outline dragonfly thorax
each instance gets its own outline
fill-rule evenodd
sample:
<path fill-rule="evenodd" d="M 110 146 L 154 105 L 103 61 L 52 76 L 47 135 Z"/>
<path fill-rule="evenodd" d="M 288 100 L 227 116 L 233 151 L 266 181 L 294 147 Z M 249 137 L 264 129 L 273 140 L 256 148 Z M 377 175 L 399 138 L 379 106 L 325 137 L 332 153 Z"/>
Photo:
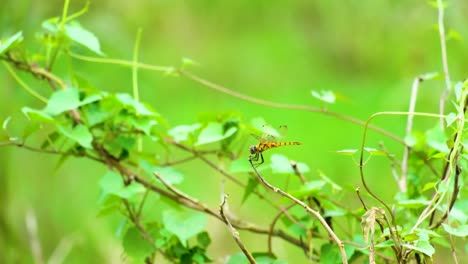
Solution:
<path fill-rule="evenodd" d="M 253 145 L 249 147 L 250 154 L 256 154 L 258 152 L 257 147 L 256 145 Z"/>

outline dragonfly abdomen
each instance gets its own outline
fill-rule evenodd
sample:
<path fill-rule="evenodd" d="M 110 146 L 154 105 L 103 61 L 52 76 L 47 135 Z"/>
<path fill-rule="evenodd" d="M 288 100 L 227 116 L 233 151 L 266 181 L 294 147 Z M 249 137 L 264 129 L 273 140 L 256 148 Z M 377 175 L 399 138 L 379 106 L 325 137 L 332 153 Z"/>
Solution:
<path fill-rule="evenodd" d="M 294 145 L 301 145 L 301 143 L 299 142 L 262 142 L 258 144 L 257 149 L 260 153 L 269 149 L 283 146 Z"/>

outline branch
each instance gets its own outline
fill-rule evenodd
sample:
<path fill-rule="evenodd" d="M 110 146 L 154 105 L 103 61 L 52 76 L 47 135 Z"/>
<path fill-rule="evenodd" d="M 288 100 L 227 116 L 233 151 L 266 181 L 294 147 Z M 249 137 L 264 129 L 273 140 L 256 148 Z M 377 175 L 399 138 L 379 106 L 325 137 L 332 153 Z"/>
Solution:
<path fill-rule="evenodd" d="M 342 263 L 346 264 L 348 263 L 345 250 L 344 251 L 344 246 L 343 242 L 339 239 L 330 227 L 322 216 L 316 211 L 312 209 L 306 204 L 296 198 L 288 193 L 285 192 L 276 187 L 273 186 L 266 181 L 260 174 L 255 167 L 250 157 L 249 161 L 259 180 L 264 186 L 294 202 L 304 208 L 305 210 L 316 218 L 326 230 L 338 246 L 339 247 Z"/>
<path fill-rule="evenodd" d="M 440 100 L 440 105 L 439 112 L 442 116 L 445 111 L 445 106 L 446 98 L 450 92 L 451 88 L 451 81 L 449 73 L 447 54 L 446 45 L 446 41 L 444 23 L 444 8 L 443 4 L 441 0 L 437 0 L 438 12 L 438 23 L 439 33 L 441 48 L 442 62 L 445 79 L 445 88 L 442 93 Z M 444 119 L 440 117 L 440 123 L 442 128 L 444 128 Z"/>
<path fill-rule="evenodd" d="M 405 133 L 405 137 L 407 137 L 411 134 L 413 123 L 414 117 L 412 114 L 415 110 L 416 101 L 418 90 L 419 84 L 424 80 L 420 77 L 417 77 L 413 82 L 410 99 L 409 108 L 408 112 L 410 113 L 407 118 L 407 124 Z M 406 193 L 407 189 L 407 180 L 408 162 L 409 156 L 410 146 L 405 146 L 404 153 L 401 165 L 401 175 L 397 183 L 401 192 Z"/>
<path fill-rule="evenodd" d="M 220 207 L 220 211 L 219 211 L 222 218 L 227 225 L 234 239 L 239 247 L 247 258 L 251 264 L 253 264 L 257 263 L 254 258 L 244 245 L 240 239 L 239 233 L 237 231 L 232 225 L 227 217 L 225 216 L 224 211 L 224 207 L 227 202 L 227 195 L 224 195 Z"/>

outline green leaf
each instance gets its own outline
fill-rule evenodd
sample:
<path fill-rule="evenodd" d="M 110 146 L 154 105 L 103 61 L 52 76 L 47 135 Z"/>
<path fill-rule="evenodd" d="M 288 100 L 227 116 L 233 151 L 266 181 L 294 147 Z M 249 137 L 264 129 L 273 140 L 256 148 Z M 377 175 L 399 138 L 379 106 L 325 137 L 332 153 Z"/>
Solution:
<path fill-rule="evenodd" d="M 98 38 L 91 32 L 83 28 L 79 23 L 75 22 L 74 23 L 70 23 L 65 25 L 65 34 L 71 39 L 77 43 L 85 47 L 99 55 L 104 55 L 100 49 L 100 46 Z"/>
<path fill-rule="evenodd" d="M 161 167 L 154 165 L 151 164 L 145 160 L 142 160 L 140 163 L 141 166 L 145 171 L 146 172 L 154 178 L 153 173 L 155 172 L 159 173 L 164 180 L 170 184 L 178 184 L 182 183 L 184 179 L 184 175 L 179 171 L 171 167 Z"/>
<path fill-rule="evenodd" d="M 374 247 L 377 248 L 389 248 L 394 246 L 395 244 L 396 243 L 392 240 L 388 240 L 381 242 L 375 245 Z"/>
<path fill-rule="evenodd" d="M 449 219 L 452 221 L 457 221 L 461 224 L 466 224 L 468 220 L 468 216 L 466 212 L 467 204 L 466 200 L 461 200 L 459 199 L 455 205 L 450 211 L 449 215 Z M 448 209 L 444 208 L 442 209 L 445 211 Z"/>
<path fill-rule="evenodd" d="M 231 136 L 232 135 L 237 131 L 237 127 L 230 127 L 227 131 L 223 132 L 223 125 L 219 123 L 209 123 L 201 132 L 195 145 L 199 146 L 202 145 L 215 142 L 220 141 Z"/>
<path fill-rule="evenodd" d="M 6 118 L 5 119 L 2 124 L 2 129 L 6 131 L 9 123 L 10 123 L 12 117 L 10 116 L 9 116 Z"/>
<path fill-rule="evenodd" d="M 446 142 L 447 142 L 447 137 L 443 130 L 441 129 L 439 125 L 436 125 L 435 127 L 427 131 L 426 130 L 427 141 L 428 145 L 442 153 L 449 153 L 449 149 Z"/>
<path fill-rule="evenodd" d="M 389 156 L 388 153 L 387 153 L 383 151 L 378 150 L 374 148 L 370 148 L 366 147 L 363 149 L 373 156 Z"/>
<path fill-rule="evenodd" d="M 448 127 L 453 124 L 456 120 L 457 119 L 457 115 L 454 113 L 453 112 L 449 113 L 445 118 L 447 128 Z"/>
<path fill-rule="evenodd" d="M 252 177 L 249 177 L 247 185 L 245 189 L 241 204 L 243 204 L 247 199 L 255 190 L 259 183 L 259 182 L 256 178 Z"/>
<path fill-rule="evenodd" d="M 356 149 L 342 149 L 344 150 L 339 150 L 335 152 L 338 154 L 348 156 L 353 156 L 359 151 Z"/>
<path fill-rule="evenodd" d="M 334 103 L 336 99 L 336 97 L 332 90 L 323 90 L 319 91 L 311 90 L 311 92 L 312 96 L 326 103 Z"/>
<path fill-rule="evenodd" d="M 60 17 L 54 17 L 46 20 L 41 23 L 42 28 L 54 34 L 57 33 L 58 29 L 57 25 L 60 19 L 58 18 Z"/>
<path fill-rule="evenodd" d="M 91 134 L 86 126 L 82 125 L 78 125 L 71 129 L 67 128 L 64 127 L 59 125 L 60 126 L 57 126 L 58 129 L 63 135 L 76 142 L 80 145 L 86 148 L 91 149 L 92 149 L 92 145 L 91 145 L 93 138 L 92 134 Z"/>
<path fill-rule="evenodd" d="M 271 161 L 270 168 L 272 169 L 273 173 L 295 173 L 290 161 L 286 156 L 278 154 L 275 154 L 271 156 Z M 297 162 L 297 166 L 298 170 L 302 173 L 306 173 L 310 170 L 308 166 L 305 163 Z"/>
<path fill-rule="evenodd" d="M 403 208 L 407 208 L 416 209 L 425 206 L 430 202 L 424 198 L 420 198 L 418 199 L 414 199 L 402 200 L 397 203 L 397 205 L 403 207 Z"/>
<path fill-rule="evenodd" d="M 158 123 L 158 122 L 153 119 L 146 117 L 145 118 L 141 118 L 133 119 L 130 120 L 131 124 L 137 129 L 142 131 L 147 135 L 151 135 L 151 128 Z"/>
<path fill-rule="evenodd" d="M 409 233 L 409 234 L 404 235 L 403 240 L 407 242 L 410 242 L 415 241 L 419 239 L 419 236 L 417 234 L 413 233 Z"/>
<path fill-rule="evenodd" d="M 211 239 L 208 233 L 208 232 L 204 231 L 206 232 L 202 232 L 197 235 L 197 239 L 199 246 L 200 246 L 204 249 L 205 249 L 210 245 L 211 241 Z"/>
<path fill-rule="evenodd" d="M 442 224 L 443 227 L 446 232 L 455 236 L 462 237 L 467 237 L 468 235 L 468 225 L 462 225 L 455 227 L 453 227 L 447 224 Z"/>
<path fill-rule="evenodd" d="M 240 252 L 234 255 L 229 256 L 229 257 L 226 262 L 226 264 L 249 264 L 249 262 L 247 258 L 244 254 L 245 253 Z"/>
<path fill-rule="evenodd" d="M 51 116 L 46 113 L 42 112 L 43 111 L 33 109 L 28 107 L 23 107 L 22 110 L 23 114 L 30 120 L 35 122 L 44 123 L 52 123 L 50 124 L 57 122 Z"/>
<path fill-rule="evenodd" d="M 335 264 L 342 263 L 341 260 L 341 256 L 338 247 L 333 244 L 327 243 L 322 245 L 320 252 L 321 252 L 320 257 L 320 263 L 323 264 Z"/>
<path fill-rule="evenodd" d="M 422 79 L 426 81 L 426 80 L 430 80 L 435 79 L 442 76 L 442 74 L 438 72 L 430 72 L 428 73 L 423 74 L 419 77 Z"/>
<path fill-rule="evenodd" d="M 168 131 L 169 135 L 173 137 L 173 138 L 176 142 L 180 142 L 187 141 L 191 135 L 193 136 L 196 131 L 201 127 L 201 124 L 197 123 L 196 124 L 190 125 L 181 125 L 173 128 Z"/>
<path fill-rule="evenodd" d="M 429 182 L 425 184 L 422 189 L 421 192 L 424 192 L 428 190 L 434 190 L 438 183 L 436 182 Z"/>
<path fill-rule="evenodd" d="M 314 181 L 310 181 L 308 182 L 299 189 L 300 190 L 290 192 L 290 194 L 299 199 L 305 197 L 318 193 L 323 187 L 326 183 L 326 181 L 320 180 L 316 180 Z"/>
<path fill-rule="evenodd" d="M 124 236 L 122 241 L 125 252 L 137 263 L 144 263 L 146 258 L 153 253 L 155 249 L 153 245 L 149 241 L 145 239 L 142 233 L 135 227 L 130 227 L 126 232 Z"/>
<path fill-rule="evenodd" d="M 145 192 L 145 187 L 139 183 L 133 182 L 130 185 L 126 186 L 124 184 L 121 176 L 115 172 L 109 170 L 103 177 L 100 181 L 100 185 L 103 191 L 107 194 L 112 194 L 125 199 L 130 199 L 141 193 Z"/>
<path fill-rule="evenodd" d="M 5 40 L 0 41 L 0 55 L 1 55 L 7 52 L 16 46 L 24 40 L 22 39 L 24 39 L 21 31 L 20 31 Z"/>
<path fill-rule="evenodd" d="M 163 212 L 163 223 L 165 228 L 177 236 L 180 240 L 182 244 L 187 245 L 187 240 L 197 234 L 203 231 L 205 228 L 207 217 L 205 214 L 197 212 L 193 213 L 185 212 L 180 212 L 173 210 L 167 210 Z"/>
<path fill-rule="evenodd" d="M 457 82 L 456 84 L 455 82 L 454 88 L 454 92 L 456 96 L 456 100 L 459 101 L 460 101 L 460 99 L 463 89 L 464 83 L 462 82 Z"/>
<path fill-rule="evenodd" d="M 69 110 L 75 109 L 80 106 L 79 95 L 79 91 L 75 89 L 68 89 L 64 90 L 59 90 L 53 93 L 46 106 L 43 110 L 43 112 L 53 116 L 57 115 Z"/>
<path fill-rule="evenodd" d="M 120 94 L 116 94 L 116 97 L 117 101 L 127 108 L 130 109 L 134 110 L 138 115 L 148 116 L 152 116 L 156 117 L 160 115 L 159 114 L 152 110 L 144 104 L 137 101 L 131 96 L 129 94 L 123 93 L 118 93 Z"/>
<path fill-rule="evenodd" d="M 413 147 L 417 144 L 418 140 L 417 136 L 411 133 L 411 134 L 406 135 L 404 139 L 405 142 L 408 146 Z"/>
<path fill-rule="evenodd" d="M 269 253 L 252 253 L 257 264 L 286 264 L 288 263 L 282 260 L 278 260 L 269 256 Z"/>
<path fill-rule="evenodd" d="M 416 245 L 414 245 L 403 243 L 402 246 L 406 248 L 412 249 L 425 254 L 429 256 L 430 257 L 435 253 L 435 249 L 434 248 L 430 243 L 429 241 L 423 240 L 419 240 Z"/>
<path fill-rule="evenodd" d="M 115 212 L 119 212 L 119 209 L 122 204 L 121 200 L 119 197 L 112 195 L 106 195 L 108 194 L 103 192 L 103 193 L 100 198 L 99 205 L 99 210 L 97 214 L 98 217 L 105 216 Z"/>

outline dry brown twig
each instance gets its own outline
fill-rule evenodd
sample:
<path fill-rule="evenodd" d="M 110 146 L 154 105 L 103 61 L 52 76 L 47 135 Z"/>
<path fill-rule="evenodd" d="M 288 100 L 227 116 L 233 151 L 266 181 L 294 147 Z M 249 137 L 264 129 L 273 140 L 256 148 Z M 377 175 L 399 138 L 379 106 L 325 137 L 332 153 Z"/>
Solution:
<path fill-rule="evenodd" d="M 258 179 L 263 185 L 269 189 L 294 202 L 302 207 L 309 213 L 315 217 L 326 230 L 338 247 L 340 252 L 342 263 L 346 264 L 348 263 L 345 250 L 344 249 L 344 245 L 342 241 L 338 237 L 330 227 L 320 213 L 312 209 L 306 204 L 293 196 L 272 185 L 265 180 L 260 174 L 257 170 L 250 157 L 249 161 L 252 167 L 256 174 Z"/>
<path fill-rule="evenodd" d="M 223 195 L 223 198 L 221 203 L 219 213 L 220 211 L 220 215 L 228 227 L 235 241 L 244 254 L 247 258 L 251 264 L 253 264 L 257 263 L 254 258 L 244 245 L 241 240 L 238 232 L 232 225 L 229 220 L 226 216 L 224 212 L 224 208 L 227 202 L 227 195 Z"/>

